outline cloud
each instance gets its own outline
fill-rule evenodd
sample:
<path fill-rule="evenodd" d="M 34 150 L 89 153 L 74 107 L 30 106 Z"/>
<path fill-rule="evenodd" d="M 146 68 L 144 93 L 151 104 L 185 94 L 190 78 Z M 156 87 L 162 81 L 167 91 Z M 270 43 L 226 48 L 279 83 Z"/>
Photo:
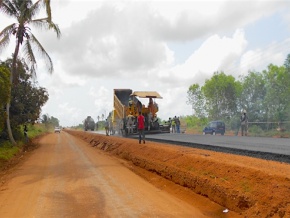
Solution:
<path fill-rule="evenodd" d="M 255 1 L 250 4 L 246 4 L 238 1 L 230 2 L 214 1 L 210 4 L 199 1 L 174 2 L 168 4 L 166 10 L 154 6 L 162 3 L 133 2 L 122 2 L 118 4 L 105 3 L 101 4 L 80 20 L 75 22 L 70 26 L 62 30 L 63 35 L 61 41 L 55 42 L 55 37 L 50 39 L 48 43 L 50 46 L 50 51 L 62 60 L 61 65 L 64 71 L 68 72 L 72 75 L 77 75 L 86 78 L 97 78 L 121 76 L 129 78 L 132 73 L 141 73 L 154 71 L 163 67 L 162 64 L 174 62 L 173 56 L 167 55 L 170 53 L 167 44 L 170 41 L 180 42 L 185 41 L 192 41 L 202 37 L 211 37 L 202 45 L 208 47 L 211 39 L 214 44 L 217 39 L 236 26 L 244 26 L 262 17 L 273 13 L 281 8 L 283 4 L 269 1 L 265 2 Z M 221 58 L 216 57 L 208 67 L 212 69 Z M 199 51 L 195 51 L 195 55 L 200 54 L 207 49 L 202 47 Z M 231 57 L 228 57 L 224 64 L 232 62 Z M 210 14 L 202 10 L 207 8 L 212 13 Z M 238 51 L 232 51 L 232 59 Z M 211 52 L 205 55 L 217 56 Z M 164 13 L 167 10 L 172 13 Z M 165 7 L 163 1 L 161 6 Z"/>
<path fill-rule="evenodd" d="M 247 41 L 243 30 L 239 29 L 233 33 L 231 37 L 220 36 L 216 34 L 210 37 L 202 43 L 186 61 L 182 64 L 177 65 L 169 68 L 160 70 L 157 74 L 159 78 L 163 83 L 174 84 L 178 86 L 185 86 L 189 87 L 190 84 L 197 83 L 202 84 L 205 80 L 211 77 L 214 72 L 219 71 L 224 71 L 232 67 L 237 67 L 236 60 L 242 55 L 245 50 L 247 46 Z"/>
<path fill-rule="evenodd" d="M 254 50 L 249 50 L 242 55 L 240 59 L 239 69 L 240 75 L 244 75 L 248 73 L 248 71 L 256 71 L 260 72 L 266 69 L 269 64 L 274 64 L 279 66 L 283 65 L 286 58 L 286 57 L 289 53 L 290 38 L 278 43 L 276 42 L 271 43 L 270 45 L 263 49 L 263 50 L 259 48 Z"/>
<path fill-rule="evenodd" d="M 237 76 L 241 73 L 245 73 L 249 69 L 263 69 L 270 63 L 283 63 L 290 43 L 286 38 L 283 42 L 268 41 L 264 47 L 249 48 L 251 40 L 246 34 L 249 26 L 255 25 L 258 21 L 276 14 L 288 19 L 289 1 L 161 1 L 89 1 L 84 2 L 79 1 L 67 1 L 57 0 L 52 2 L 53 6 L 53 21 L 58 24 L 62 32 L 62 38 L 57 41 L 55 33 L 37 33 L 37 37 L 52 58 L 55 68 L 52 76 L 44 73 L 40 63 L 38 77 L 40 84 L 48 89 L 51 98 L 42 110 L 61 119 L 62 126 L 79 123 L 89 114 L 94 118 L 104 113 L 108 114 L 112 108 L 114 88 L 128 88 L 134 90 L 149 90 L 158 91 L 164 98 L 158 102 L 160 106 L 159 116 L 164 119 L 177 115 L 191 114 L 191 107 L 186 104 L 187 98 L 186 93 L 189 86 L 195 83 L 203 84 L 205 80 L 210 78 L 215 71 L 220 71 Z M 181 59 L 178 52 L 170 45 L 178 45 L 188 52 Z M 8 53 L 1 53 L 1 60 Z M 0 22 L 0 29 L 4 26 Z M 9 48 L 10 53 L 14 50 Z"/>

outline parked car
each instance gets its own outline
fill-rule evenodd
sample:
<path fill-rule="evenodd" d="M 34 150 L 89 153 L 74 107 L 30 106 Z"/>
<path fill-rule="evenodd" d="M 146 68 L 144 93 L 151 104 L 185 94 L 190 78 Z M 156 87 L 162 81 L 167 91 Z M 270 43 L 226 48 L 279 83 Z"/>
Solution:
<path fill-rule="evenodd" d="M 60 127 L 55 127 L 54 132 L 56 133 L 60 133 L 61 131 Z"/>
<path fill-rule="evenodd" d="M 224 135 L 225 133 L 225 123 L 223 121 L 217 120 L 219 121 L 211 121 L 203 130 L 203 135 L 209 134 L 214 135 L 219 134 Z"/>

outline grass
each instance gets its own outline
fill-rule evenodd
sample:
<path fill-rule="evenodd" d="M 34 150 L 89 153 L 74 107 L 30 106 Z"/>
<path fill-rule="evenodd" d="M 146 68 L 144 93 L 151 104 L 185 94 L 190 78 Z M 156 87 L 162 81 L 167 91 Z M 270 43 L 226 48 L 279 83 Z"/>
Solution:
<path fill-rule="evenodd" d="M 30 125 L 26 126 L 28 127 L 28 137 L 31 139 L 36 137 L 44 133 L 49 132 L 53 132 L 53 127 L 44 125 L 45 124 L 33 124 L 35 125 Z M 23 126 L 22 128 L 22 133 L 23 131 Z"/>
<path fill-rule="evenodd" d="M 5 141 L 5 142 L 0 143 L 1 144 L 0 149 L 0 160 L 4 160 L 6 161 L 10 159 L 21 150 L 20 149 L 18 146 L 12 146 L 10 142 Z"/>
<path fill-rule="evenodd" d="M 24 141 L 17 141 L 17 145 L 15 146 L 12 145 L 10 141 L 4 140 L 2 141 L 0 141 L 0 165 L 1 167 L 1 163 L 9 160 L 14 156 L 21 151 L 24 144 L 25 144 Z M 43 134 L 47 132 L 51 132 L 53 129 L 48 127 L 43 124 L 36 124 L 34 125 L 28 125 L 28 135 L 29 139 L 31 139 Z M 21 127 L 22 133 L 23 131 L 23 127 Z"/>

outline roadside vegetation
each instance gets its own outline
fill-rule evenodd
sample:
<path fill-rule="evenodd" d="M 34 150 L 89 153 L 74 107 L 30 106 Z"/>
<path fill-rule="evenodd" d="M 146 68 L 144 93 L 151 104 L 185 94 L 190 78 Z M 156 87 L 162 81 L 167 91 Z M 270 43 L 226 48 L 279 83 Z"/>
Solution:
<path fill-rule="evenodd" d="M 35 124 L 27 124 L 28 134 L 28 139 L 27 141 L 24 135 L 24 134 L 18 136 L 18 140 L 16 142 L 16 146 L 13 145 L 9 140 L 5 139 L 0 139 L 0 169 L 2 169 L 8 162 L 19 154 L 27 149 L 32 149 L 29 147 L 33 147 L 32 142 L 31 144 L 32 139 L 50 132 L 53 132 L 54 128 L 54 124 L 52 123 L 47 124 L 43 123 L 37 123 Z M 21 124 L 20 129 L 23 133 L 24 130 L 24 126 L 22 125 Z"/>
<path fill-rule="evenodd" d="M 50 1 L 42 0 L 34 2 L 27 0 L 26 1 L 18 0 L 13 1 L 9 0 L 0 0 L 0 12 L 14 20 L 14 23 L 7 26 L 0 32 L 0 45 L 1 51 L 10 44 L 11 38 L 15 38 L 15 48 L 11 58 L 0 64 L 9 69 L 10 84 L 6 82 L 8 84 L 8 89 L 5 93 L 8 97 L 5 103 L 6 132 L 12 144 L 16 145 L 17 136 L 14 135 L 16 131 L 19 127 L 21 123 L 13 123 L 10 115 L 15 115 L 16 110 L 17 111 L 25 112 L 26 117 L 23 118 L 21 112 L 18 119 L 24 119 L 28 122 L 33 123 L 39 116 L 41 106 L 48 100 L 48 94 L 44 88 L 39 87 L 35 89 L 32 85 L 31 79 L 34 79 L 36 75 L 37 62 L 36 53 L 41 54 L 42 58 L 45 62 L 49 73 L 53 73 L 53 64 L 50 57 L 32 31 L 33 27 L 38 29 L 53 30 L 59 39 L 61 34 L 60 30 L 56 24 L 52 20 Z M 26 105 L 30 108 L 16 107 L 13 103 L 19 106 L 18 101 L 22 101 L 23 106 L 27 100 L 31 100 L 34 102 L 28 101 Z M 43 17 L 38 17 L 42 8 L 46 12 Z M 39 110 L 31 114 L 24 110 L 33 110 L 35 109 Z M 25 85 L 28 84 L 28 89 L 25 87 L 22 80 L 24 80 Z M 22 60 L 20 56 L 20 49 L 22 49 Z M 22 89 L 18 89 L 17 84 L 20 84 Z M 19 97 L 22 99 L 15 99 L 15 97 Z M 20 91 L 19 95 L 14 94 Z M 33 91 L 32 95 L 28 92 Z M 25 97 L 27 93 L 29 97 Z M 4 108 L 1 104 L 0 108 Z M 38 96 L 40 93 L 40 99 Z M 37 106 L 33 108 L 35 104 Z M 3 69 L 1 69 L 2 74 Z"/>
<path fill-rule="evenodd" d="M 240 120 L 241 112 L 245 110 L 248 116 L 248 131 L 250 136 L 272 136 L 289 137 L 290 129 L 290 53 L 282 66 L 277 66 L 270 63 L 267 68 L 261 72 L 249 71 L 247 75 L 241 76 L 237 79 L 223 72 L 215 72 L 211 78 L 205 81 L 204 85 L 192 84 L 187 91 L 188 104 L 192 106 L 193 110 L 193 116 L 187 117 L 183 117 L 187 125 L 187 129 L 202 129 L 208 121 L 217 120 L 221 120 L 225 122 L 226 126 L 226 132 L 237 132 L 240 126 Z"/>

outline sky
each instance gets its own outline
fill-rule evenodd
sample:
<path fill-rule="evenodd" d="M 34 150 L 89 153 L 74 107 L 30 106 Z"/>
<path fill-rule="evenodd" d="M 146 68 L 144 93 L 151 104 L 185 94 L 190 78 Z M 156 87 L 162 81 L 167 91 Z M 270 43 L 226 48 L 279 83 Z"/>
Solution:
<path fill-rule="evenodd" d="M 113 89 L 130 89 L 134 91 L 156 91 L 164 98 L 155 100 L 159 106 L 158 117 L 164 120 L 174 116 L 185 116 L 193 114 L 192 106 L 187 103 L 187 92 L 190 86 L 197 83 L 201 86 L 217 72 L 223 71 L 226 75 L 232 75 L 238 79 L 242 75 L 247 75 L 249 71 L 259 71 L 266 70 L 269 64 L 282 65 L 290 51 L 290 1 L 268 0 L 233 0 L 229 1 L 221 0 L 191 0 L 184 1 L 174 0 L 170 1 L 158 0 L 151 1 L 139 0 L 114 1 L 110 0 L 51 0 L 53 22 L 58 24 L 62 34 L 61 38 L 57 40 L 56 33 L 31 29 L 52 59 L 54 66 L 54 72 L 50 75 L 45 69 L 44 64 L 39 56 L 37 71 L 37 81 L 40 86 L 46 88 L 49 94 L 49 99 L 42 109 L 42 113 L 58 118 L 61 126 L 68 127 L 80 124 L 89 115 L 96 121 L 98 116 L 107 115 L 113 110 Z M 4 61 L 11 56 L 14 50 L 13 43 L 5 49 L 0 51 L 0 60 Z M 14 22 L 0 14 L 0 30 Z M 139 99 L 146 104 L 147 100 Z"/>

